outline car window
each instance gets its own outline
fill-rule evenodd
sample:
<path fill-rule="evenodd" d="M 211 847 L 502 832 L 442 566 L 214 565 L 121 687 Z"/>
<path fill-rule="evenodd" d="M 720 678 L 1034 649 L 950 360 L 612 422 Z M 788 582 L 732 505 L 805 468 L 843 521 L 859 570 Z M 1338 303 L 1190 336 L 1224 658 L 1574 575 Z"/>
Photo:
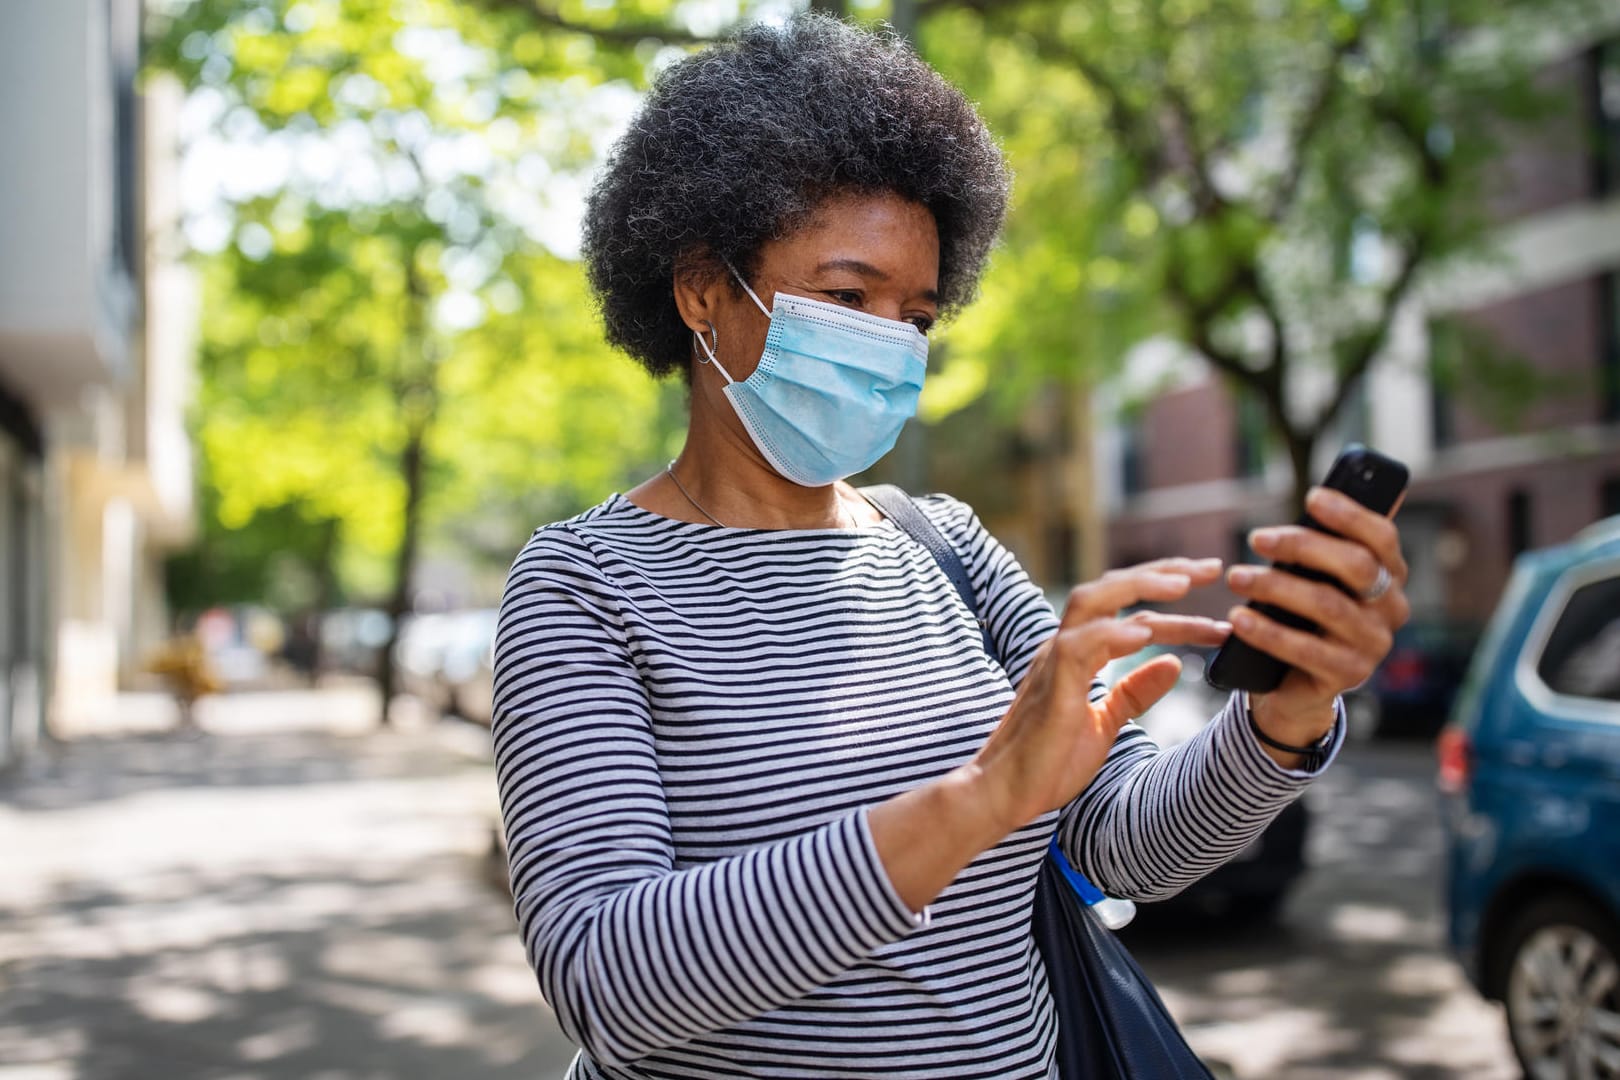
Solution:
<path fill-rule="evenodd" d="M 1512 626 L 1519 615 L 1537 577 L 1528 563 L 1521 559 L 1515 565 L 1496 608 L 1475 650 L 1451 714 L 1457 721 L 1470 726 L 1476 723 L 1487 683 Z"/>
<path fill-rule="evenodd" d="M 1537 672 L 1548 688 L 1559 694 L 1610 701 L 1620 701 L 1620 576 L 1594 581 L 1580 587 L 1571 595 L 1549 637 L 1537 665 Z"/>

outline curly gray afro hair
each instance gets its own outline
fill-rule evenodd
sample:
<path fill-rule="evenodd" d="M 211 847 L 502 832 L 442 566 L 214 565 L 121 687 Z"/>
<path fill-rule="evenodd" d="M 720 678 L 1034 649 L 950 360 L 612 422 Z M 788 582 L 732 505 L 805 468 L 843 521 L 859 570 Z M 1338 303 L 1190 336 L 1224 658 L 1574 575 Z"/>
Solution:
<path fill-rule="evenodd" d="M 929 208 L 940 239 L 939 291 L 944 315 L 970 300 L 1005 213 L 1010 180 L 1001 153 L 972 105 L 892 32 L 861 30 L 826 16 L 804 15 L 778 27 L 755 25 L 676 64 L 661 75 L 627 133 L 620 139 L 589 197 L 582 244 L 590 278 L 603 310 L 607 337 L 658 376 L 686 368 L 691 337 L 672 300 L 675 273 L 715 273 L 722 258 L 752 277 L 761 245 L 806 224 L 823 200 L 840 193 L 893 193 Z"/>

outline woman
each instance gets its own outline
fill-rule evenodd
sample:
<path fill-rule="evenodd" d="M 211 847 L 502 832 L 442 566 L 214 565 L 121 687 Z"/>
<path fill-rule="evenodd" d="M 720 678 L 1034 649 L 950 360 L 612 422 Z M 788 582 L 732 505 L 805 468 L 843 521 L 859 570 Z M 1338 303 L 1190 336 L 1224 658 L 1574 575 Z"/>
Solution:
<path fill-rule="evenodd" d="M 1241 596 L 1272 601 L 1332 627 L 1321 639 L 1236 611 L 1236 634 L 1297 665 L 1277 693 L 1230 704 L 1195 740 L 1163 753 L 1131 722 L 1176 680 L 1173 657 L 1146 663 L 1109 690 L 1095 678 L 1104 662 L 1154 643 L 1214 645 L 1233 627 L 1197 618 L 1116 613 L 1143 601 L 1173 601 L 1221 576 L 1219 560 L 1167 560 L 1109 574 L 1072 592 L 1061 618 L 964 505 L 939 495 L 920 504 L 965 561 L 1003 666 L 986 655 L 975 618 L 928 554 L 843 481 L 889 450 L 921 387 L 928 328 L 968 300 L 1003 215 L 1008 183 L 998 150 L 969 104 L 896 40 L 809 16 L 778 29 L 755 27 L 666 71 L 606 168 L 589 202 L 585 251 L 611 340 L 657 374 L 681 371 L 691 382 L 690 424 L 683 453 L 663 472 L 575 518 L 539 529 L 512 567 L 498 635 L 495 739 L 517 914 L 543 993 L 580 1053 L 572 1077 L 1048 1077 L 1056 1022 L 1028 927 L 1033 880 L 1054 831 L 1072 862 L 1112 894 L 1148 900 L 1170 895 L 1244 847 L 1330 760 L 1344 729 L 1336 697 L 1373 669 L 1406 611 L 1399 585 L 1368 601 L 1268 569 L 1234 568 L 1227 580 Z M 1315 492 L 1311 508 L 1345 540 L 1287 527 L 1256 534 L 1260 553 L 1326 569 L 1360 591 L 1405 577 L 1393 526 L 1328 492 Z"/>

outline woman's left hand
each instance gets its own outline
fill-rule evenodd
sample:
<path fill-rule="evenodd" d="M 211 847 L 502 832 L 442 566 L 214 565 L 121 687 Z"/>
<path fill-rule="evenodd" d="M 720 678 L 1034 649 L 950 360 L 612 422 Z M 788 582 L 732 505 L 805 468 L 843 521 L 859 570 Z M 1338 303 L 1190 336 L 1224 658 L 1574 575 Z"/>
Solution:
<path fill-rule="evenodd" d="M 1278 690 L 1251 698 L 1255 719 L 1267 736 L 1292 746 L 1307 746 L 1320 739 L 1333 724 L 1335 698 L 1366 680 L 1391 649 L 1394 631 L 1406 622 L 1411 610 L 1403 589 L 1409 573 L 1393 522 L 1333 490 L 1313 487 L 1305 504 L 1312 518 L 1340 535 L 1334 536 L 1298 525 L 1257 529 L 1249 538 L 1254 551 L 1274 562 L 1298 564 L 1328 573 L 1357 593 L 1354 598 L 1330 584 L 1314 582 L 1279 569 L 1247 565 L 1230 568 L 1229 587 L 1244 599 L 1268 603 L 1310 619 L 1322 629 L 1320 635 L 1290 628 L 1250 608 L 1238 606 L 1230 612 L 1234 635 L 1292 666 Z M 1390 575 L 1387 591 L 1373 599 L 1381 568 Z"/>

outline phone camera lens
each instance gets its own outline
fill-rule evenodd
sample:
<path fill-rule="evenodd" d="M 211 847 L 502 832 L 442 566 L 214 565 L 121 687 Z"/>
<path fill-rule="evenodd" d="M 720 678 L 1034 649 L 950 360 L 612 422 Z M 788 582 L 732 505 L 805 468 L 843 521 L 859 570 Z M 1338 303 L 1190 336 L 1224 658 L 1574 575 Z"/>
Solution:
<path fill-rule="evenodd" d="M 1370 468 L 1365 468 L 1360 475 L 1360 479 L 1365 483 L 1370 482 L 1374 476 L 1374 471 Z"/>

